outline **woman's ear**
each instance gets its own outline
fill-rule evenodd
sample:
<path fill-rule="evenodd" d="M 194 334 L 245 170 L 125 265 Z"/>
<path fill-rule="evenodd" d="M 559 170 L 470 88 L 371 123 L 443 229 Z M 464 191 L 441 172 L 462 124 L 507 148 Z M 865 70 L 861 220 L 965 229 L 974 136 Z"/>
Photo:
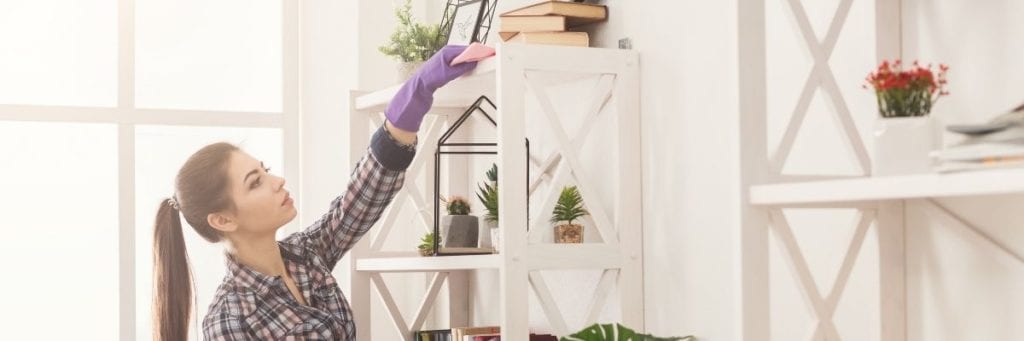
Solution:
<path fill-rule="evenodd" d="M 221 212 L 207 214 L 207 220 L 208 224 L 215 229 L 222 232 L 232 232 L 237 230 L 238 226 L 237 222 L 233 217 Z"/>

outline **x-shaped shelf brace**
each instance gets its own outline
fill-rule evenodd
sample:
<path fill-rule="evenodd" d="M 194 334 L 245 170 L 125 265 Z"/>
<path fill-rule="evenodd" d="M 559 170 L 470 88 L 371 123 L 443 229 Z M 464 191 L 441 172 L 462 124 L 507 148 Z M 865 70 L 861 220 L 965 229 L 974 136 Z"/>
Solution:
<path fill-rule="evenodd" d="M 797 243 L 791 228 L 781 209 L 770 209 L 771 226 L 787 257 L 787 264 L 797 279 L 801 287 L 804 300 L 810 310 L 817 320 L 806 339 L 811 340 L 841 340 L 833 319 L 839 301 L 847 284 L 854 265 L 868 230 L 876 215 L 876 211 L 867 209 L 859 211 L 860 217 L 849 246 L 841 264 L 839 272 L 827 297 L 823 297 L 815 283 L 806 260 Z"/>
<path fill-rule="evenodd" d="M 540 163 L 537 177 L 531 180 L 528 193 L 532 196 L 542 182 L 547 181 L 550 189 L 544 198 L 531 227 L 528 238 L 531 245 L 541 242 L 542 235 L 537 231 L 551 231 L 545 224 L 549 221 L 543 217 L 552 211 L 556 203 L 562 187 L 571 183 L 576 184 L 583 197 L 597 198 L 597 194 L 590 179 L 585 175 L 577 154 L 612 95 L 616 76 L 612 74 L 601 74 L 589 98 L 589 103 L 584 109 L 584 120 L 576 136 L 569 138 L 562 125 L 557 111 L 543 85 L 537 78 L 526 72 L 525 79 L 540 105 L 548 124 L 558 143 L 558 148 L 550 154 Z M 567 335 L 571 332 L 541 272 L 532 270 L 529 274 L 529 280 L 544 312 L 556 333 L 560 335 Z M 620 269 L 604 269 L 582 326 L 593 324 L 603 310 L 611 293 L 613 285 L 619 280 Z M 603 241 L 610 244 L 618 243 L 617 235 L 606 210 L 600 204 L 592 204 L 587 206 Z"/>
<path fill-rule="evenodd" d="M 542 237 L 537 231 L 548 231 L 546 224 L 548 220 L 542 218 L 555 208 L 561 187 L 571 183 L 576 184 L 583 198 L 597 198 L 598 194 L 587 176 L 577 155 L 577 151 L 592 128 L 599 115 L 611 97 L 615 78 L 612 74 L 602 74 L 590 98 L 590 105 L 586 106 L 583 124 L 577 136 L 570 140 L 562 125 L 558 113 L 542 85 L 536 78 L 527 73 L 525 78 L 535 97 L 538 101 L 558 144 L 556 151 L 552 152 L 539 167 L 541 175 L 546 174 L 556 167 L 554 176 L 550 180 L 550 189 L 533 221 L 528 238 L 531 243 L 539 243 Z M 609 244 L 618 244 L 618 239 L 608 214 L 603 206 L 596 204 L 587 205 L 590 216 L 594 221 L 594 225 L 598 230 L 602 240 Z M 530 196 L 543 179 L 539 177 L 530 182 Z"/>
<path fill-rule="evenodd" d="M 791 9 L 805 43 L 814 60 L 814 66 L 804 85 L 796 106 L 778 148 L 770 160 L 770 166 L 774 174 L 781 174 L 784 166 L 792 151 L 796 137 L 802 126 L 808 113 L 810 103 L 816 89 L 821 88 L 828 94 L 836 111 L 837 118 L 844 132 L 845 137 L 855 153 L 862 173 L 866 175 L 871 173 L 871 160 L 854 122 L 848 106 L 839 88 L 834 74 L 828 61 L 834 51 L 840 33 L 852 7 L 852 0 L 842 0 L 837 9 L 824 40 L 819 43 L 800 0 L 787 0 Z"/>
<path fill-rule="evenodd" d="M 397 332 L 406 340 L 412 340 L 412 331 L 421 330 L 425 320 L 436 300 L 443 284 L 448 276 L 448 272 L 437 272 L 434 275 L 417 311 L 412 320 L 412 323 L 407 323 L 403 317 L 394 298 L 380 273 L 370 273 L 371 281 L 378 291 L 378 296 L 386 308 Z"/>

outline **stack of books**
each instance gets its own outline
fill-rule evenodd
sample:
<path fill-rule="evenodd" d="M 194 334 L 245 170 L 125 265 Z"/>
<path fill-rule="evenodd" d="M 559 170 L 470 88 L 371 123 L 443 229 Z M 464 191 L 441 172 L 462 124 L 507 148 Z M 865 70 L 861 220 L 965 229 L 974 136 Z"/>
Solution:
<path fill-rule="evenodd" d="M 555 1 L 544 1 L 504 13 L 500 15 L 501 20 L 499 34 L 503 42 L 512 42 L 534 44 L 544 44 L 589 47 L 589 36 L 587 32 L 569 30 L 580 26 L 607 20 L 608 11 L 606 6 L 600 5 L 561 1 Z"/>
<path fill-rule="evenodd" d="M 428 330 L 417 331 L 413 333 L 415 341 L 500 341 L 500 326 L 484 326 L 482 327 L 461 327 L 448 329 Z M 556 336 L 545 334 L 541 335 L 531 333 L 529 337 L 529 341 L 557 341 Z"/>
<path fill-rule="evenodd" d="M 1010 112 L 999 116 L 988 122 L 982 124 L 964 125 L 950 125 L 947 130 L 964 135 L 965 139 L 961 142 L 932 153 L 937 165 L 936 171 L 943 172 L 1020 167 L 1024 166 L 1024 104 Z"/>

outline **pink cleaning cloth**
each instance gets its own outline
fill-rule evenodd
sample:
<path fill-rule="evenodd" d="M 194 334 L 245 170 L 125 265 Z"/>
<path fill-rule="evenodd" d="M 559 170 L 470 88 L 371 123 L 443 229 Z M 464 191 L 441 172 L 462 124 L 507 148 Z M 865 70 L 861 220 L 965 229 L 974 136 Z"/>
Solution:
<path fill-rule="evenodd" d="M 472 43 L 459 55 L 453 59 L 450 65 L 453 66 L 465 62 L 473 62 L 482 60 L 495 55 L 496 54 L 495 49 L 479 43 Z"/>

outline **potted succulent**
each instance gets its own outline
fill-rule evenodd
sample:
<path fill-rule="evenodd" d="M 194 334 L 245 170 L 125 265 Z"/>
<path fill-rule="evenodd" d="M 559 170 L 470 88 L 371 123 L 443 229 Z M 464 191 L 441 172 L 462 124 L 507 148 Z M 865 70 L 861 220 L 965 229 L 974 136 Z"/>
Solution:
<path fill-rule="evenodd" d="M 880 116 L 875 125 L 874 136 L 874 153 L 872 161 L 872 175 L 890 175 L 927 172 L 931 170 L 933 164 L 928 154 L 941 146 L 941 136 L 937 124 L 929 114 L 936 101 L 941 97 L 950 94 L 945 89 L 948 66 L 940 64 L 934 72 L 932 65 L 923 66 L 915 61 L 910 69 L 904 69 L 899 59 L 893 62 L 883 61 L 876 70 L 868 75 L 864 89 L 869 87 L 875 92 Z"/>
<path fill-rule="evenodd" d="M 444 201 L 448 215 L 443 217 L 441 221 L 442 235 L 445 247 L 477 247 L 479 219 L 475 216 L 470 215 L 470 205 L 464 198 L 457 196 L 452 196 Z"/>
<path fill-rule="evenodd" d="M 574 224 L 573 221 L 590 213 L 583 206 L 583 200 L 576 186 L 568 186 L 563 188 L 561 192 L 550 221 L 555 224 L 564 223 L 556 225 L 554 238 L 556 243 L 582 243 L 583 239 L 583 226 L 579 224 Z"/>
<path fill-rule="evenodd" d="M 385 44 L 379 47 L 380 52 L 399 61 L 399 81 L 404 81 L 410 77 L 422 63 L 436 53 L 444 44 L 439 33 L 441 25 L 433 24 L 422 24 L 414 21 L 411 14 L 411 0 L 407 0 L 403 6 L 396 8 L 395 13 L 398 20 L 398 25 Z"/>
<path fill-rule="evenodd" d="M 429 232 L 422 237 L 418 246 L 418 251 L 421 256 L 430 256 L 434 254 L 434 245 L 435 235 L 433 232 Z"/>
<path fill-rule="evenodd" d="M 477 194 L 477 198 L 485 208 L 486 212 L 484 219 L 488 228 L 491 246 L 497 251 L 499 241 L 498 220 L 498 196 L 497 173 L 497 165 L 492 163 L 492 167 L 486 172 L 488 182 L 482 185 L 478 185 L 479 192 Z"/>

